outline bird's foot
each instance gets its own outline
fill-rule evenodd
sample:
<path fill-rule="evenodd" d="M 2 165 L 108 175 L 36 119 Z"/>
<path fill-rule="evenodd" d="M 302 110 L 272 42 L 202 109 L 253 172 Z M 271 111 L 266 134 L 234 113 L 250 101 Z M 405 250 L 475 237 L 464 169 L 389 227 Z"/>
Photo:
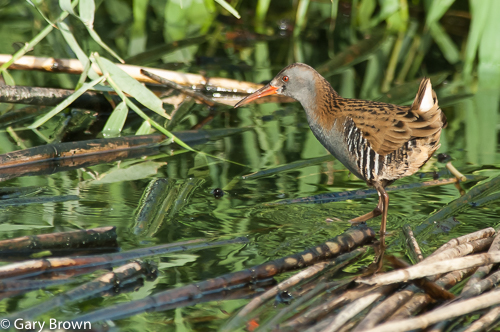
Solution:
<path fill-rule="evenodd" d="M 457 180 L 454 184 L 461 196 L 465 195 L 465 190 L 462 188 L 460 183 L 466 181 L 467 178 L 452 165 L 451 161 L 450 161 L 446 163 L 446 168 L 455 176 Z"/>
<path fill-rule="evenodd" d="M 372 211 L 364 215 L 349 220 L 350 223 L 353 224 L 361 223 L 378 216 L 383 212 L 377 207 Z"/>
<path fill-rule="evenodd" d="M 364 277 L 373 275 L 381 271 L 383 267 L 384 260 L 383 259 L 385 251 L 385 245 L 383 246 L 382 247 L 380 242 L 377 242 L 372 245 L 373 249 L 374 247 L 375 255 L 374 260 L 368 266 L 361 275 L 361 277 Z"/>
<path fill-rule="evenodd" d="M 441 153 L 437 155 L 437 157 L 438 161 L 442 163 L 446 163 L 445 165 L 446 167 L 457 179 L 460 182 L 466 181 L 466 177 L 460 172 L 452 165 L 451 161 L 452 157 L 445 153 Z"/>
<path fill-rule="evenodd" d="M 375 256 L 373 261 L 371 265 L 370 263 L 370 268 L 373 272 L 373 274 L 380 272 L 383 266 L 383 260 L 386 248 L 385 241 L 385 235 L 381 235 L 380 241 L 376 242 L 373 247 L 375 251 Z"/>
<path fill-rule="evenodd" d="M 333 217 L 329 218 L 327 218 L 324 220 L 328 223 L 337 222 L 343 222 L 345 221 L 339 218 Z"/>

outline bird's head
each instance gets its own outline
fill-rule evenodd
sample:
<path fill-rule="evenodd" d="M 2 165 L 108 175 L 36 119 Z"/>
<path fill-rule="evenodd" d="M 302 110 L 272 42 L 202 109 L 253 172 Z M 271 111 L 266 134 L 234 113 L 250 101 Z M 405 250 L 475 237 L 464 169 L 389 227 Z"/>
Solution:
<path fill-rule="evenodd" d="M 322 78 L 316 70 L 306 64 L 298 63 L 294 63 L 294 64 L 287 66 L 266 85 L 243 99 L 236 104 L 235 108 L 244 105 L 262 97 L 275 94 L 291 97 L 297 100 L 303 104 L 307 103 L 316 97 L 316 85 L 318 82 L 318 78 Z"/>

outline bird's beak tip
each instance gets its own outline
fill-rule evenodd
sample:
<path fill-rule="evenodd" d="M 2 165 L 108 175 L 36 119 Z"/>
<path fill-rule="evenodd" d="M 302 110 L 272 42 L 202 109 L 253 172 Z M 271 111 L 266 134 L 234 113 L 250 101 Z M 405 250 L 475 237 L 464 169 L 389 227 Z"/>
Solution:
<path fill-rule="evenodd" d="M 249 95 L 235 104 L 234 108 L 237 108 L 252 101 L 262 97 L 274 94 L 277 94 L 278 87 L 275 87 L 269 84 Z"/>

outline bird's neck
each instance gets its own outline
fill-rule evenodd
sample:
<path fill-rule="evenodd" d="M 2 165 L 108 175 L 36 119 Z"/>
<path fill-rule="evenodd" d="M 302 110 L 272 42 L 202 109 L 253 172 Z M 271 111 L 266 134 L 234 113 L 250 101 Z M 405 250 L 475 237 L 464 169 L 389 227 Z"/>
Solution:
<path fill-rule="evenodd" d="M 323 123 L 328 122 L 335 117 L 340 110 L 339 106 L 339 102 L 342 98 L 332 87 L 328 81 L 318 74 L 312 85 L 306 88 L 309 90 L 307 94 L 303 94 L 308 97 L 298 101 L 300 101 L 308 117 L 310 123 L 311 125 L 311 121 L 318 123 Z"/>

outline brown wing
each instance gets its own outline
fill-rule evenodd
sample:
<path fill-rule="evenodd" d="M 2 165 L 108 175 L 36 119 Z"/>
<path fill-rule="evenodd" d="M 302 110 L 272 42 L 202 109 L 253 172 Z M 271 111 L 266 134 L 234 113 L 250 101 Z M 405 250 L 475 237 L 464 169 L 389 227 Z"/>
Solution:
<path fill-rule="evenodd" d="M 343 123 L 347 118 L 351 119 L 375 152 L 381 155 L 386 155 L 398 149 L 411 139 L 429 137 L 436 133 L 446 124 L 446 120 L 438 105 L 436 95 L 432 89 L 429 78 L 424 78 L 420 84 L 419 90 L 413 103 L 410 107 L 406 106 L 399 106 L 390 104 L 351 99 L 344 99 L 341 106 L 342 112 L 340 123 Z"/>

